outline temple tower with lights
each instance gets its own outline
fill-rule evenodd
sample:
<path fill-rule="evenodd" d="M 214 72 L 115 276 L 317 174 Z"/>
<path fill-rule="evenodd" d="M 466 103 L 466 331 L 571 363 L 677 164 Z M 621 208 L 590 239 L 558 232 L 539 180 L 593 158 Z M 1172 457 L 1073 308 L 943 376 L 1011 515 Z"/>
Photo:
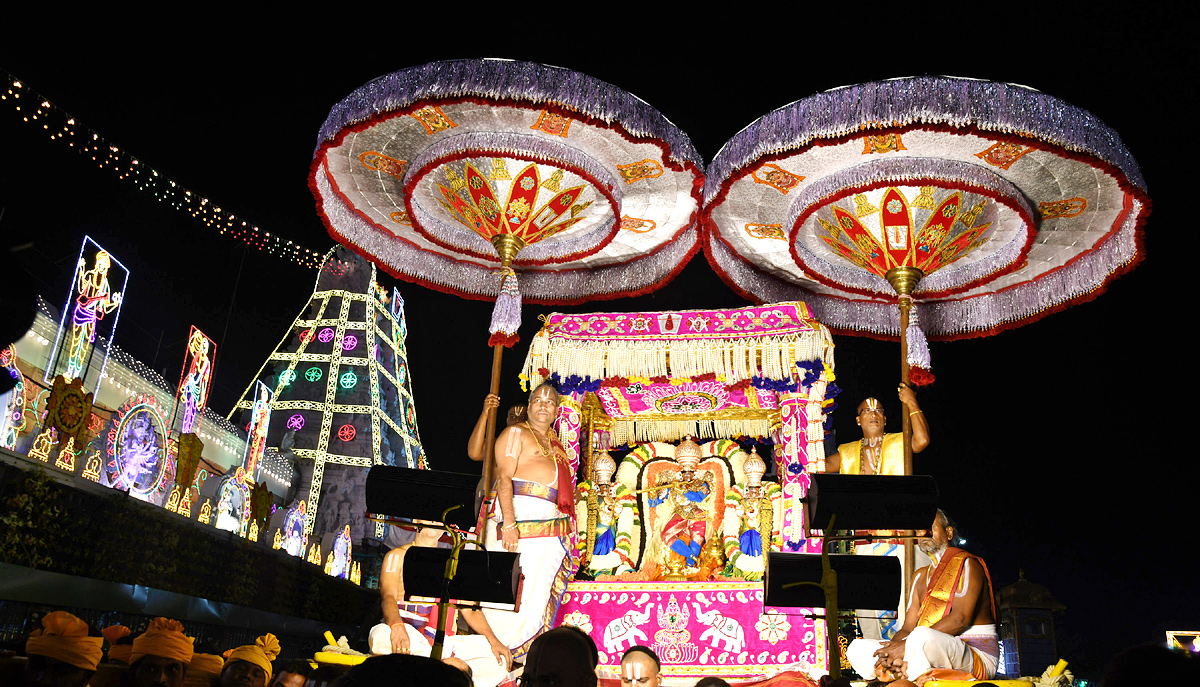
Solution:
<path fill-rule="evenodd" d="M 384 532 L 363 517 L 366 474 L 370 466 L 378 464 L 425 468 L 426 463 L 419 435 L 404 342 L 407 335 L 401 296 L 395 288 L 390 294 L 376 282 L 375 266 L 342 246 L 327 253 L 309 301 L 255 378 L 275 389 L 268 445 L 294 457 L 301 475 L 294 502 L 305 501 L 306 529 L 310 542 L 349 526 L 352 540 L 382 536 Z M 253 401 L 249 387 L 232 412 L 249 410 Z"/>

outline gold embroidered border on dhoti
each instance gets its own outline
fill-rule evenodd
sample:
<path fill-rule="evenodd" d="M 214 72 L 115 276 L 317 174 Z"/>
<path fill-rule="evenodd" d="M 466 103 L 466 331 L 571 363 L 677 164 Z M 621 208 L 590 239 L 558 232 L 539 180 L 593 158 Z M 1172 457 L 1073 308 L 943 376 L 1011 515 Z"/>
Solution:
<path fill-rule="evenodd" d="M 521 538 L 540 537 L 568 537 L 571 531 L 570 520 L 567 516 L 548 520 L 520 521 L 516 522 L 518 534 Z"/>
<path fill-rule="evenodd" d="M 558 489 L 533 481 L 528 481 L 515 478 L 512 481 L 514 496 L 520 495 L 538 498 L 553 502 L 557 500 Z"/>

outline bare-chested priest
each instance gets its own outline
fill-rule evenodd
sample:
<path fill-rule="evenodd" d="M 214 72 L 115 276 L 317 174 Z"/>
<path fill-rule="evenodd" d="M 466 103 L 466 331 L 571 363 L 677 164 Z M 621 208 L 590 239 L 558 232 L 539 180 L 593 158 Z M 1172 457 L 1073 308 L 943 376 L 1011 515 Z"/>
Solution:
<path fill-rule="evenodd" d="M 856 421 L 862 430 L 863 436 L 861 440 L 840 445 L 837 452 L 826 459 L 826 471 L 844 474 L 879 475 L 904 475 L 903 433 L 885 434 L 886 417 L 879 400 L 867 397 L 859 406 Z M 872 639 L 889 639 L 899 628 L 899 619 L 907 602 L 907 590 L 901 580 L 901 605 L 897 610 L 884 612 L 859 610 L 859 623 L 864 637 Z M 923 451 L 930 441 L 928 424 L 911 388 L 902 383 L 897 390 L 904 412 L 909 414 L 912 427 L 912 449 L 915 454 Z M 856 546 L 855 553 L 859 555 L 896 555 L 904 563 L 904 546 L 896 541 L 880 541 Z M 929 564 L 929 559 L 917 550 L 915 564 L 916 569 Z M 909 578 L 909 571 L 905 569 L 902 581 Z"/>
<path fill-rule="evenodd" d="M 552 427 L 557 418 L 559 402 L 557 391 L 548 382 L 532 390 L 527 408 L 527 420 L 510 426 L 497 439 L 495 447 L 496 471 L 496 497 L 486 530 L 486 548 L 519 553 L 522 572 L 525 577 L 519 610 L 515 612 L 485 608 L 484 612 L 493 631 L 518 659 L 524 656 L 532 639 L 552 626 L 573 562 L 569 553 L 569 539 L 573 526 L 571 515 L 574 511 L 574 475 L 565 451 Z"/>

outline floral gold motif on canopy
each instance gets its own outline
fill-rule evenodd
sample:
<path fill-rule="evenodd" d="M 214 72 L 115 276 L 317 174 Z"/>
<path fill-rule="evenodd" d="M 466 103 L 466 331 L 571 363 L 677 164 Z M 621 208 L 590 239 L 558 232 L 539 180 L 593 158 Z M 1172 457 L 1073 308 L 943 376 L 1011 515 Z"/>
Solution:
<path fill-rule="evenodd" d="M 927 296 L 982 283 L 1005 273 L 1022 260 L 1031 230 L 1031 213 L 1014 200 L 1005 205 L 980 192 L 940 186 L 887 186 L 846 195 L 835 201 L 808 207 L 792 229 L 795 257 L 817 281 L 855 287 L 859 293 L 887 295 L 891 293 L 885 274 L 895 267 L 917 267 L 926 277 L 950 267 L 958 270 L 948 279 L 931 278 L 930 282 L 941 287 L 921 291 Z M 855 278 L 841 266 L 847 264 L 878 279 Z M 987 260 L 998 252 L 1006 253 L 1006 260 L 989 264 Z M 992 237 L 998 237 L 997 251 L 984 249 Z"/>
<path fill-rule="evenodd" d="M 564 170 L 530 162 L 515 175 L 485 174 L 470 161 L 447 163 L 438 169 L 445 181 L 431 180 L 428 184 L 435 187 L 439 197 L 436 202 L 449 218 L 490 242 L 494 236 L 506 234 L 518 237 L 529 245 L 564 232 L 588 218 L 584 212 L 601 193 L 580 182 L 560 191 L 561 182 L 566 178 Z M 616 204 L 611 195 L 606 195 L 607 215 L 610 219 L 616 215 Z M 493 158 L 499 164 L 493 168 L 507 170 L 506 160 Z M 571 174 L 571 183 L 581 180 L 578 175 Z"/>

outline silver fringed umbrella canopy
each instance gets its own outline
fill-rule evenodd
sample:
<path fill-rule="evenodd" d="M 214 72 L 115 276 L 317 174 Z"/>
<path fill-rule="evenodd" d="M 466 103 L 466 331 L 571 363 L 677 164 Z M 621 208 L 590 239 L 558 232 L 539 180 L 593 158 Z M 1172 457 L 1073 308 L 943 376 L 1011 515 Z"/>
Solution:
<path fill-rule="evenodd" d="M 886 274 L 895 267 L 917 268 L 921 274 L 912 292 L 924 331 L 933 340 L 983 336 L 1026 323 L 1090 297 L 1141 258 L 1141 228 L 1150 210 L 1141 171 L 1117 134 L 1090 113 L 1024 86 L 948 77 L 915 77 L 844 87 L 796 101 L 758 119 L 728 142 L 710 165 L 705 188 L 705 250 L 711 264 L 733 288 L 760 302 L 802 297 L 822 322 L 839 331 L 892 337 L 900 335 L 896 293 Z"/>
<path fill-rule="evenodd" d="M 647 103 L 621 89 L 579 72 L 539 64 L 501 60 L 452 60 L 398 71 L 371 81 L 334 106 L 321 130 L 309 181 L 330 234 L 401 278 L 464 296 L 489 300 L 500 294 L 498 236 L 514 236 L 523 247 L 513 259 L 523 299 L 539 303 L 572 303 L 637 294 L 659 288 L 678 272 L 697 249 L 702 162 L 687 136 Z"/>
<path fill-rule="evenodd" d="M 698 249 L 703 163 L 687 136 L 647 103 L 621 89 L 579 72 L 534 63 L 487 59 L 441 61 L 395 72 L 366 84 L 334 106 L 321 129 L 309 180 L 329 233 L 396 276 L 469 298 L 496 299 L 489 342 L 493 347 L 491 393 L 497 394 L 503 348 L 515 344 L 522 298 L 538 303 L 575 303 L 649 292 L 669 282 Z M 485 441 L 484 480 L 490 485 L 493 446 Z M 495 409 L 490 409 L 486 436 L 493 436 Z"/>
<path fill-rule="evenodd" d="M 909 326 L 910 309 L 917 301 L 921 326 L 930 338 L 950 339 L 981 336 L 1023 324 L 1090 297 L 1141 258 L 1140 231 L 1150 209 L 1139 167 L 1116 133 L 1087 112 L 1032 89 L 1016 85 L 947 77 L 914 77 L 844 87 L 796 101 L 758 119 L 730 140 L 711 163 L 705 187 L 705 255 L 732 288 L 759 302 L 802 298 L 831 330 L 901 338 L 901 384 L 910 383 L 910 364 L 928 370 L 928 350 L 908 343 L 925 339 L 920 328 Z M 910 415 L 903 413 L 904 474 L 912 473 Z M 911 542 L 905 556 L 912 571 Z"/>

